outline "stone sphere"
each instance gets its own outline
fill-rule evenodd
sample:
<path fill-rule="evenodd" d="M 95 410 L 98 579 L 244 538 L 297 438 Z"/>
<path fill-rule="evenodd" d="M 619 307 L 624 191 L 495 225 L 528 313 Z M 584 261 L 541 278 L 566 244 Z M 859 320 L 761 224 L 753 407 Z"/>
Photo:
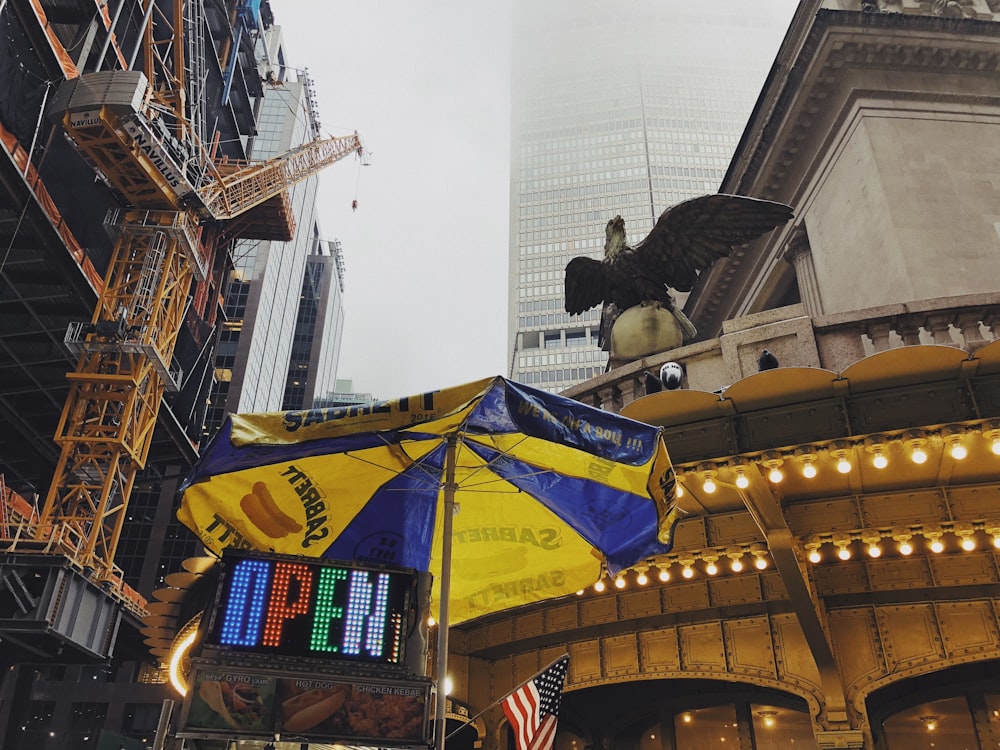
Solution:
<path fill-rule="evenodd" d="M 644 303 L 628 309 L 621 313 L 613 326 L 611 334 L 611 355 L 617 359 L 636 359 L 677 348 L 683 344 L 683 333 L 674 315 L 657 303 Z"/>

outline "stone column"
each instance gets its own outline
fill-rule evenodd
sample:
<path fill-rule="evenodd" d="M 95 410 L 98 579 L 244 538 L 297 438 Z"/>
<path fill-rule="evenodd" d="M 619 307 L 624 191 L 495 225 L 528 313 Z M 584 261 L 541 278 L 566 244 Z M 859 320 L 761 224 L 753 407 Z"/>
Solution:
<path fill-rule="evenodd" d="M 800 226 L 793 231 L 784 253 L 785 260 L 793 265 L 803 306 L 811 317 L 816 317 L 824 313 L 807 233 L 804 227 Z"/>

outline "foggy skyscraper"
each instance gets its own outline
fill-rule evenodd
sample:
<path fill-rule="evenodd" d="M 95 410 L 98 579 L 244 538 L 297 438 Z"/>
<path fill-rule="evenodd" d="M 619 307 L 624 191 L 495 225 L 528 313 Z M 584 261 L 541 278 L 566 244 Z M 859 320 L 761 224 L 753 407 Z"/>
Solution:
<path fill-rule="evenodd" d="M 511 378 L 557 392 L 604 371 L 608 355 L 598 347 L 600 308 L 571 317 L 564 310 L 564 268 L 576 255 L 603 256 L 605 223 L 619 213 L 625 220 L 630 244 L 644 238 L 663 209 L 686 198 L 716 192 L 796 4 L 790 0 L 748 3 L 743 0 L 630 0 L 609 6 L 596 0 L 518 0 L 514 5 L 513 39 L 511 208 L 509 282 L 509 358 Z"/>

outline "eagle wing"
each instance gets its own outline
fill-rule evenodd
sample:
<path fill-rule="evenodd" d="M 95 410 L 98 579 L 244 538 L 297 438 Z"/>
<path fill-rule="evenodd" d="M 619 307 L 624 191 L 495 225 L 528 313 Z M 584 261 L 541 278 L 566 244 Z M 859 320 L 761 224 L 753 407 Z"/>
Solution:
<path fill-rule="evenodd" d="M 718 259 L 728 256 L 735 246 L 748 242 L 768 232 L 792 218 L 792 208 L 784 204 L 734 195 L 712 194 L 684 201 L 669 208 L 660 216 L 649 235 L 628 252 L 630 265 L 641 269 L 644 276 L 653 278 L 679 291 L 688 291 L 694 286 L 700 272 L 708 268 Z"/>
<path fill-rule="evenodd" d="M 610 299 L 610 290 L 606 267 L 601 261 L 583 256 L 572 259 L 567 265 L 565 273 L 565 310 L 571 314 L 579 314 L 605 301 Z"/>

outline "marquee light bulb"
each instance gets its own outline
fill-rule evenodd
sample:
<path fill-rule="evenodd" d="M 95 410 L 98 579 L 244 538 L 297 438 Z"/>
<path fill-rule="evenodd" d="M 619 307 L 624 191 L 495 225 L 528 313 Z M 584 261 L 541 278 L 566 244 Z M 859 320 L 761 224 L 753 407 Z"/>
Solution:
<path fill-rule="evenodd" d="M 749 486 L 750 482 L 748 478 L 744 469 L 740 468 L 737 469 L 735 483 L 737 487 L 741 489 L 745 489 Z"/>
<path fill-rule="evenodd" d="M 768 477 L 771 482 L 776 484 L 780 483 L 783 479 L 783 474 L 778 466 L 773 466 L 768 473 Z"/>
<path fill-rule="evenodd" d="M 843 546 L 838 549 L 838 558 L 844 561 L 851 560 L 852 554 L 849 548 L 845 546 Z"/>
<path fill-rule="evenodd" d="M 900 542 L 898 550 L 901 555 L 907 556 L 913 553 L 913 549 L 912 544 L 908 540 Z"/>
<path fill-rule="evenodd" d="M 816 564 L 821 563 L 822 557 L 818 549 L 813 549 L 808 553 L 808 558 L 811 563 Z"/>
<path fill-rule="evenodd" d="M 689 579 L 693 578 L 694 574 L 693 566 L 693 561 L 687 561 L 682 563 L 683 566 L 682 571 L 682 575 L 685 579 Z"/>
<path fill-rule="evenodd" d="M 624 589 L 626 585 L 626 580 L 620 575 L 615 578 L 614 584 L 617 589 Z"/>
<path fill-rule="evenodd" d="M 708 494 L 713 494 L 717 490 L 717 486 L 710 474 L 707 471 L 703 484 L 703 490 Z"/>
<path fill-rule="evenodd" d="M 928 456 L 925 446 L 926 441 L 922 438 L 913 438 L 907 442 L 910 452 L 910 459 L 914 464 L 921 465 L 927 462 Z"/>
<path fill-rule="evenodd" d="M 872 544 L 868 546 L 867 551 L 868 555 L 873 558 L 877 558 L 881 556 L 882 552 L 881 547 L 877 544 Z"/>
<path fill-rule="evenodd" d="M 840 474 L 848 474 L 851 472 L 852 466 L 845 452 L 839 451 L 837 457 L 836 469 Z"/>
<path fill-rule="evenodd" d="M 641 586 L 644 586 L 648 584 L 649 580 L 644 570 L 643 572 L 639 572 L 636 578 L 636 583 Z"/>
<path fill-rule="evenodd" d="M 603 580 L 599 580 L 599 581 L 595 583 L 593 587 L 596 592 L 600 593 L 604 592 L 606 586 Z"/>
<path fill-rule="evenodd" d="M 732 560 L 731 566 L 731 570 L 735 573 L 739 573 L 744 569 L 744 565 L 742 561 L 738 558 Z"/>
<path fill-rule="evenodd" d="M 713 559 L 711 560 L 706 559 L 706 574 L 713 576 L 718 574 L 719 570 Z"/>
<path fill-rule="evenodd" d="M 962 539 L 961 545 L 964 551 L 972 551 L 976 549 L 976 542 L 971 536 L 967 536 Z"/>
<path fill-rule="evenodd" d="M 886 468 L 888 465 L 888 459 L 880 449 L 874 452 L 872 463 L 875 468 L 880 470 Z"/>
<path fill-rule="evenodd" d="M 665 583 L 670 580 L 670 574 L 667 568 L 664 567 L 659 569 L 658 577 L 659 581 Z"/>
<path fill-rule="evenodd" d="M 968 454 L 968 451 L 966 447 L 962 442 L 960 436 L 953 436 L 950 440 L 949 453 L 954 460 L 962 460 L 966 458 Z"/>
<path fill-rule="evenodd" d="M 814 463 L 810 460 L 805 460 L 802 471 L 803 476 L 809 479 L 816 478 L 818 471 Z"/>

